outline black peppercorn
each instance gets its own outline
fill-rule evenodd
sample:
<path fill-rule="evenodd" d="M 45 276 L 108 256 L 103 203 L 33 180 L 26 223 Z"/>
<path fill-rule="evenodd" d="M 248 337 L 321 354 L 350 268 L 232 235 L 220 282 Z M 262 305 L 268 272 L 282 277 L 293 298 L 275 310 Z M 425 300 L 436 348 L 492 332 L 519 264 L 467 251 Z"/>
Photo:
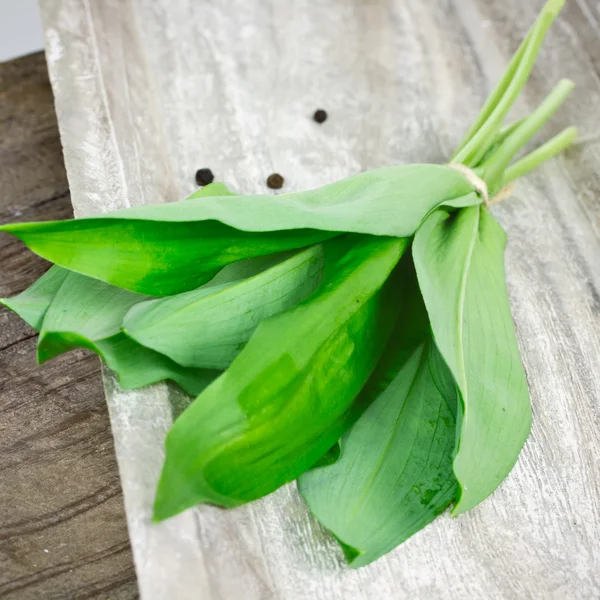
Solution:
<path fill-rule="evenodd" d="M 202 168 L 197 171 L 195 177 L 198 186 L 204 186 L 209 184 L 213 182 L 214 178 L 212 171 L 208 168 Z"/>
<path fill-rule="evenodd" d="M 324 122 L 327 118 L 328 116 L 326 111 L 322 109 L 317 109 L 319 110 L 316 110 L 313 116 L 313 120 L 318 123 L 320 124 Z"/>
<path fill-rule="evenodd" d="M 284 183 L 284 179 L 281 175 L 277 173 L 273 173 L 268 177 L 266 182 L 268 187 L 272 189 L 281 189 Z"/>

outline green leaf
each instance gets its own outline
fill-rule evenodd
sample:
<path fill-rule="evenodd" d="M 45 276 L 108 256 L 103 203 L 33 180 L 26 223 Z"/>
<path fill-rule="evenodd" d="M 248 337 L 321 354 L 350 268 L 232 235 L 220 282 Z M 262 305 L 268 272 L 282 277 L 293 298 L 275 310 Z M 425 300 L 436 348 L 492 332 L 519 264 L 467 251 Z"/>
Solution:
<path fill-rule="evenodd" d="M 41 328 L 44 316 L 54 296 L 60 287 L 67 275 L 68 271 L 57 266 L 53 266 L 33 284 L 19 295 L 6 299 L 0 299 L 0 304 L 4 305 L 18 315 L 29 325 L 38 332 Z"/>
<path fill-rule="evenodd" d="M 146 348 L 130 339 L 122 332 L 103 339 L 95 340 L 69 332 L 48 332 L 44 339 L 44 350 L 55 355 L 77 348 L 86 348 L 100 356 L 110 370 L 114 372 L 122 389 L 129 390 L 142 388 L 163 381 L 174 381 L 188 394 L 195 397 L 205 389 L 221 372 L 216 370 L 187 368 L 179 365 L 167 357 Z"/>
<path fill-rule="evenodd" d="M 125 289 L 155 296 L 166 296 L 197 288 L 207 282 L 227 264 L 252 257 L 265 255 L 310 245 L 332 236 L 331 233 L 306 230 L 297 230 L 293 232 L 268 232 L 256 234 L 236 230 L 226 225 L 213 221 L 192 221 L 184 222 L 129 219 L 123 210 L 122 218 L 96 218 L 38 223 L 8 224 L 0 228 L 18 237 L 34 252 L 70 270 L 99 279 Z M 195 202 L 184 202 L 191 206 Z"/>
<path fill-rule="evenodd" d="M 139 303 L 129 311 L 124 321 L 124 329 L 128 335 L 143 345 L 170 357 L 181 365 L 193 367 L 226 368 L 239 353 L 258 325 L 263 319 L 291 308 L 310 295 L 317 287 L 321 279 L 323 266 L 323 250 L 321 245 L 316 245 L 298 253 L 252 277 L 233 283 L 205 286 L 193 291 L 166 298 Z"/>
<path fill-rule="evenodd" d="M 404 294 L 410 296 L 380 362 L 358 398 L 369 406 L 356 423 L 342 439 L 343 452 L 338 462 L 331 466 L 306 472 L 298 479 L 298 486 L 312 513 L 339 541 L 351 566 L 358 567 L 370 563 L 391 550 L 428 524 L 456 498 L 457 486 L 451 467 L 455 438 L 456 388 L 453 378 L 432 341 L 427 317 L 412 268 L 410 278 L 403 286 Z"/>
<path fill-rule="evenodd" d="M 457 453 L 454 462 L 454 471 L 461 488 L 459 500 L 454 509 L 454 515 L 471 509 L 493 492 L 513 467 L 530 430 L 531 410 L 525 375 L 522 367 L 507 295 L 504 270 L 505 233 L 484 207 L 471 207 L 452 212 L 438 210 L 428 217 L 416 234 L 413 246 L 413 254 L 420 287 L 427 309 L 435 340 L 459 387 L 461 399 L 458 423 Z"/>
<path fill-rule="evenodd" d="M 402 237 L 412 236 L 425 215 L 440 204 L 452 200 L 462 207 L 479 203 L 472 185 L 456 170 L 445 165 L 411 164 L 375 169 L 329 184 L 317 189 L 283 194 L 246 196 L 235 195 L 207 200 L 203 189 L 191 196 L 190 201 L 201 194 L 204 200 L 200 203 L 181 202 L 168 205 L 174 210 L 165 210 L 165 204 L 128 209 L 128 217 L 163 220 L 168 213 L 173 220 L 196 220 L 215 219 L 240 230 L 258 232 L 304 228 L 336 232 L 351 232 Z"/>
<path fill-rule="evenodd" d="M 373 370 L 384 348 L 396 319 L 399 290 L 395 277 L 386 281 L 407 246 L 408 240 L 355 235 L 348 235 L 324 243 L 325 266 L 322 284 L 309 299 L 292 309 L 263 321 L 251 339 L 226 372 L 208 387 L 176 421 L 166 439 L 166 458 L 157 493 L 154 516 L 156 520 L 164 519 L 200 502 L 209 502 L 225 506 L 236 506 L 268 494 L 314 465 L 340 437 L 347 426 L 345 418 L 355 398 Z"/>
<path fill-rule="evenodd" d="M 229 264 L 219 271 L 208 283 L 204 284 L 203 288 L 214 286 L 219 286 L 226 284 L 236 283 L 241 280 L 253 277 L 265 270 L 270 268 L 282 262 L 296 253 L 296 249 L 242 260 Z M 182 294 L 188 293 L 184 291 Z"/>
<path fill-rule="evenodd" d="M 65 278 L 52 300 L 43 320 L 38 345 L 38 361 L 42 363 L 62 353 L 77 347 L 87 348 L 97 353 L 115 373 L 123 389 L 136 389 L 164 380 L 171 380 L 177 383 L 189 394 L 197 395 L 218 375 L 219 371 L 186 368 L 177 364 L 168 358 L 133 341 L 120 331 L 122 320 L 129 308 L 148 297 L 114 287 L 102 282 L 68 271 Z"/>
<path fill-rule="evenodd" d="M 149 298 L 146 296 L 118 288 L 105 283 L 70 271 L 56 293 L 46 313 L 40 333 L 38 348 L 38 359 L 43 362 L 56 356 L 50 347 L 46 348 L 45 338 L 51 332 L 70 332 L 92 340 L 107 338 L 120 332 L 123 319 L 132 306 Z"/>
<path fill-rule="evenodd" d="M 64 267 L 127 289 L 156 296 L 171 295 L 197 288 L 209 280 L 225 265 L 243 259 L 311 245 L 346 231 L 380 235 L 411 236 L 425 216 L 438 205 L 448 201 L 461 206 L 479 203 L 480 199 L 464 176 L 450 167 L 438 165 L 405 165 L 374 170 L 313 190 L 275 196 L 271 195 L 245 196 L 231 195 L 206 197 L 201 189 L 198 197 L 179 202 L 126 209 L 96 217 L 64 221 L 1 225 L 0 230 L 15 235 L 36 253 Z"/>
<path fill-rule="evenodd" d="M 202 187 L 192 194 L 188 199 L 194 199 L 207 197 L 226 196 L 231 196 L 238 195 L 230 190 L 225 183 L 221 182 L 214 182 L 209 184 Z"/>

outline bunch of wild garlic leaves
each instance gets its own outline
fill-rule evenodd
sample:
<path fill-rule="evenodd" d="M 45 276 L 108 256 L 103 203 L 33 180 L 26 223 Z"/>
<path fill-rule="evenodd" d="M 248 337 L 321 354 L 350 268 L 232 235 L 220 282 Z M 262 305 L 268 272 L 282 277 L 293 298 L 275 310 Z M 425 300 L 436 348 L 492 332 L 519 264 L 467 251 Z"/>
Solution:
<path fill-rule="evenodd" d="M 545 34 L 562 6 L 562 0 L 549 0 L 448 165 L 414 164 L 377 169 L 313 190 L 282 195 L 233 195 L 223 184 L 210 184 L 182 202 L 133 208 L 78 220 L 9 224 L 0 227 L 56 265 L 24 293 L 3 302 L 39 332 L 38 355 L 40 363 L 76 346 L 97 352 L 127 390 L 172 379 L 195 399 L 175 422 L 166 440 L 166 457 L 154 507 L 155 520 L 163 520 L 203 501 L 231 508 L 261 497 L 294 480 L 313 514 L 338 539 L 351 565 L 365 565 L 397 546 L 454 503 L 454 515 L 471 509 L 491 494 L 513 467 L 530 429 L 531 409 L 507 298 L 503 259 L 506 235 L 487 209 L 497 192 L 569 145 L 577 134 L 572 127 L 517 161 L 513 158 L 562 103 L 573 85 L 562 80 L 532 114 L 504 127 L 503 122 L 526 81 Z"/>

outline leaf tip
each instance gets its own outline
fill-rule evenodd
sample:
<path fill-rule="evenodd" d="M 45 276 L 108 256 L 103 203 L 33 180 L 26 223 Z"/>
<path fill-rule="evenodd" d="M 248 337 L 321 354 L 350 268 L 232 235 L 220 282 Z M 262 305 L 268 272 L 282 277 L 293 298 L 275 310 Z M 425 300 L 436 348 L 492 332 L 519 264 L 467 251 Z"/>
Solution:
<path fill-rule="evenodd" d="M 164 483 L 165 475 L 165 471 L 163 466 L 163 471 L 160 478 L 153 507 L 152 522 L 154 523 L 158 523 L 167 519 L 177 514 L 178 510 L 172 507 L 172 496 L 168 488 Z"/>
<path fill-rule="evenodd" d="M 346 543 L 331 531 L 331 534 L 341 548 L 347 563 L 352 568 L 357 568 L 365 565 L 373 561 L 368 559 L 364 560 L 366 552 Z"/>
<path fill-rule="evenodd" d="M 199 495 L 195 485 L 197 481 L 191 481 L 178 467 L 175 460 L 173 460 L 167 451 L 157 488 L 153 509 L 153 514 L 152 521 L 156 523 L 165 520 L 178 514 L 196 505 L 206 500 Z"/>
<path fill-rule="evenodd" d="M 36 351 L 36 361 L 39 366 L 43 364 L 52 358 L 52 353 L 49 347 L 48 340 L 48 335 L 44 332 L 39 334 Z"/>

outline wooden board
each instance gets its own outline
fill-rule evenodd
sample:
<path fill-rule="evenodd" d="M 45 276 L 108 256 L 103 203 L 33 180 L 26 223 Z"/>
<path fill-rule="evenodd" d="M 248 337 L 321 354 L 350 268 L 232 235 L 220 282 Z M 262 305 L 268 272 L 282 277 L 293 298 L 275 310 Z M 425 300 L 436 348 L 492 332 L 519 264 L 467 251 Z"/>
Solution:
<path fill-rule="evenodd" d="M 40 367 L 36 365 L 36 333 L 9 310 L 0 307 L 0 596 L 4 599 L 95 598 L 128 599 L 136 597 L 137 590 L 108 415 L 104 400 L 99 360 L 91 354 L 80 351 L 69 353 Z M 65 219 L 73 216 L 52 96 L 44 55 L 39 53 L 0 65 L 0 223 L 23 220 Z M 12 296 L 26 288 L 49 267 L 48 263 L 34 256 L 13 237 L 0 235 L 0 297 Z"/>
<path fill-rule="evenodd" d="M 472 0 L 408 2 L 404 0 L 232 0 L 228 2 L 188 0 L 43 0 L 42 5 L 48 58 L 75 212 L 78 217 L 124 206 L 181 199 L 194 189 L 194 170 L 209 166 L 218 178 L 242 193 L 265 191 L 265 178 L 276 170 L 286 178 L 285 191 L 313 187 L 365 169 L 411 161 L 445 162 L 543 3 L 539 0 Z M 520 183 L 513 198 L 494 210 L 511 238 L 507 256 L 510 293 L 534 407 L 534 430 L 513 473 L 492 497 L 468 515 L 454 520 L 446 515 L 385 558 L 360 571 L 347 569 L 335 544 L 308 515 L 292 484 L 259 502 L 230 512 L 202 506 L 155 527 L 149 521 L 154 489 L 163 456 L 162 441 L 171 421 L 171 398 L 165 386 L 137 393 L 121 393 L 108 378 L 107 392 L 139 585 L 143 598 L 261 599 L 540 598 L 600 598 L 600 478 L 598 474 L 600 410 L 600 200 L 600 145 L 592 139 Z M 587 133 L 598 133 L 600 27 L 597 9 L 573 0 L 549 37 L 520 110 L 536 104 L 560 75 L 574 78 L 580 90 L 547 130 L 547 135 L 574 121 Z M 321 127 L 310 119 L 313 110 L 323 107 L 331 116 Z"/>

